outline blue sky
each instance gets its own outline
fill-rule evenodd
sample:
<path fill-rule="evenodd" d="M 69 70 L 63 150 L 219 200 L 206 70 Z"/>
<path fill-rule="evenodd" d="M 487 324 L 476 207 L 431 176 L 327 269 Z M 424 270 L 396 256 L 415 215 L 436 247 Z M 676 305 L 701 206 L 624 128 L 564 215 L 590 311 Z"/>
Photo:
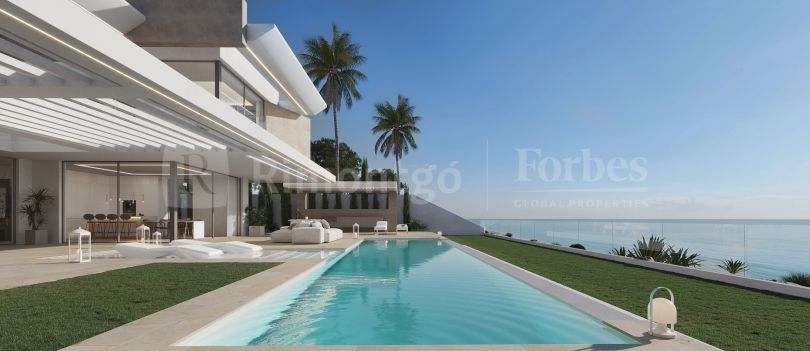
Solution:
<path fill-rule="evenodd" d="M 393 167 L 393 161 L 374 155 L 372 128 L 373 103 L 395 99 L 398 92 L 410 98 L 423 118 L 417 149 L 402 160 L 406 182 L 420 184 L 421 194 L 469 218 L 810 218 L 810 21 L 810 1 L 485 1 L 253 0 L 249 2 L 249 21 L 277 24 L 295 52 L 300 52 L 304 38 L 328 34 L 332 21 L 351 33 L 369 61 L 362 68 L 370 79 L 360 86 L 365 98 L 339 114 L 341 138 L 362 155 L 368 155 L 372 167 Z M 333 135 L 331 117 L 313 117 L 313 138 Z M 621 165 L 638 159 L 645 177 L 629 181 L 629 169 Z M 614 178 L 594 171 L 598 162 L 606 166 L 614 158 Z M 586 175 L 581 162 L 583 151 L 590 154 L 592 174 Z M 572 159 L 567 176 L 553 177 L 560 168 L 566 158 Z M 538 167 L 521 163 L 519 149 L 530 149 L 526 160 Z M 446 184 L 435 181 L 442 170 Z"/>

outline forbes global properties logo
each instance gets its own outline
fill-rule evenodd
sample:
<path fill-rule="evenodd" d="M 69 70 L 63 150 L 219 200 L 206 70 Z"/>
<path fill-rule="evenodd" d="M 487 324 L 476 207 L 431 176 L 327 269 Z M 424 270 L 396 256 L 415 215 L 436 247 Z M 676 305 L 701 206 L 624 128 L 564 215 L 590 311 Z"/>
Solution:
<path fill-rule="evenodd" d="M 590 149 L 581 149 L 577 155 L 564 157 L 545 156 L 542 149 L 538 148 L 516 148 L 517 158 L 517 173 L 514 181 L 520 183 L 534 182 L 575 184 L 580 183 L 616 183 L 618 187 L 600 188 L 583 188 L 547 189 L 533 192 L 619 192 L 624 191 L 633 192 L 646 191 L 646 188 L 633 187 L 628 188 L 626 184 L 638 184 L 644 182 L 648 177 L 647 160 L 643 157 L 614 157 L 606 159 L 594 156 Z"/>

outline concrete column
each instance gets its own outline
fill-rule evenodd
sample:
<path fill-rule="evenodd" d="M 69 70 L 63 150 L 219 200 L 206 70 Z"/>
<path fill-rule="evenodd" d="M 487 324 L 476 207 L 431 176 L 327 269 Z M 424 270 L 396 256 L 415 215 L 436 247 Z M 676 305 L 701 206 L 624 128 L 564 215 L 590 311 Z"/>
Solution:
<path fill-rule="evenodd" d="M 169 179 L 167 183 L 167 194 L 169 218 L 168 229 L 169 232 L 167 237 L 171 240 L 176 239 L 177 227 L 177 217 L 178 201 L 177 162 L 172 160 L 170 163 L 170 172 Z"/>
<path fill-rule="evenodd" d="M 393 232 L 396 228 L 397 220 L 397 195 L 396 191 L 388 191 L 387 194 L 387 202 L 386 219 L 388 223 L 388 230 Z"/>

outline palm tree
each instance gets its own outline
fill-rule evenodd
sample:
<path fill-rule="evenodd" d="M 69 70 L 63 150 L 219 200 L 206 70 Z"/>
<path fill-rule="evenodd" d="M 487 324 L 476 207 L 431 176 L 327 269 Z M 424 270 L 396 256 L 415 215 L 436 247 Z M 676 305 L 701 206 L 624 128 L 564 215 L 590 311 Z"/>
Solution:
<path fill-rule="evenodd" d="M 327 105 L 325 113 L 332 112 L 334 124 L 336 156 L 335 164 L 338 180 L 340 180 L 340 146 L 337 113 L 345 101 L 346 108 L 351 108 L 355 99 L 363 98 L 357 88 L 358 82 L 367 80 L 365 74 L 358 70 L 358 66 L 365 62 L 366 58 L 359 54 L 360 46 L 352 42 L 350 33 L 339 31 L 337 25 L 333 23 L 331 42 L 322 36 L 305 39 L 305 52 L 300 55 L 303 62 L 303 66 L 315 86 L 319 88 L 320 93 Z"/>
<path fill-rule="evenodd" d="M 398 95 L 396 106 L 388 102 L 374 104 L 377 114 L 373 118 L 377 124 L 371 129 L 374 134 L 381 133 L 375 144 L 375 153 L 382 153 L 386 158 L 393 153 L 396 161 L 396 175 L 397 189 L 399 189 L 400 179 L 400 173 L 399 160 L 412 149 L 417 148 L 414 138 L 414 134 L 421 133 L 420 129 L 416 125 L 422 117 L 414 115 L 415 106 L 411 105 L 408 98 Z"/>

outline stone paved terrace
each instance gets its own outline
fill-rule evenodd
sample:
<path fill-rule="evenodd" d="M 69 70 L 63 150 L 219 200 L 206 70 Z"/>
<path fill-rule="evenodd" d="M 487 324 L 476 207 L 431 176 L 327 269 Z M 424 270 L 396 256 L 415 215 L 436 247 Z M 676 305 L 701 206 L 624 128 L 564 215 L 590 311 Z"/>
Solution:
<path fill-rule="evenodd" d="M 0 247 L 0 289 L 4 289 L 74 277 L 156 262 L 167 262 L 167 259 L 149 260 L 119 259 L 94 259 L 90 262 L 84 263 L 69 263 L 64 259 L 51 258 L 67 255 L 68 251 L 67 245 L 10 245 Z M 361 233 L 360 239 L 346 238 L 329 243 L 317 244 L 307 244 L 273 243 L 269 237 L 221 237 L 202 239 L 208 241 L 228 241 L 239 240 L 263 246 L 267 250 L 299 250 L 344 249 L 350 247 L 363 238 L 437 238 L 437 234 L 426 232 L 410 232 L 404 233 L 382 235 L 370 233 Z M 95 243 L 91 246 L 96 254 L 112 250 L 115 243 Z M 261 260 L 277 262 L 282 262 L 286 260 L 274 259 L 225 259 L 224 261 L 242 261 L 247 260 L 254 262 Z M 171 260 L 175 262 L 195 262 L 192 260 Z M 223 262 L 222 258 L 216 262 Z"/>

